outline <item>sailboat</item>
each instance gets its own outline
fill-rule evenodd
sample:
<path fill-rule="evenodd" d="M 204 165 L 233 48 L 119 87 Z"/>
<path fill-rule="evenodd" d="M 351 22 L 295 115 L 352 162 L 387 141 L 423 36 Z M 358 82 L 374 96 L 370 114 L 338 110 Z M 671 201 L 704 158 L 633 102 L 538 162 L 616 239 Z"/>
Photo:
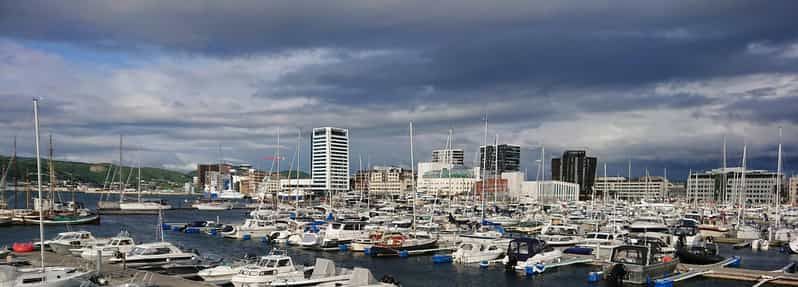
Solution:
<path fill-rule="evenodd" d="M 377 242 L 371 247 L 370 252 L 373 256 L 393 256 L 400 255 L 400 252 L 405 251 L 429 250 L 437 247 L 438 239 L 432 237 L 427 233 L 420 233 L 416 232 L 416 222 L 418 221 L 416 217 L 416 197 L 417 193 L 415 189 L 415 183 L 413 141 L 413 125 L 410 121 L 411 178 L 412 194 L 412 204 L 413 218 L 411 227 L 412 231 L 409 233 L 401 233 L 387 234 L 382 236 L 381 240 Z"/>
<path fill-rule="evenodd" d="M 141 194 L 141 167 L 139 163 L 138 171 L 137 188 L 137 201 L 123 201 L 123 193 L 120 193 L 120 198 L 119 209 L 126 213 L 151 214 L 155 214 L 162 210 L 168 210 L 172 208 L 165 200 L 153 199 L 142 199 Z M 120 135 L 120 154 L 121 152 L 121 137 Z M 121 165 L 121 155 L 120 157 L 120 167 Z"/>
<path fill-rule="evenodd" d="M 98 224 L 100 220 L 100 216 L 86 208 L 80 203 L 75 202 L 74 197 L 72 201 L 65 204 L 55 200 L 61 196 L 55 189 L 56 181 L 55 170 L 53 160 L 53 145 L 52 136 L 49 137 L 49 173 L 50 183 L 49 181 L 50 194 L 48 198 L 39 197 L 34 199 L 34 209 L 41 213 L 45 213 L 44 219 L 37 218 L 36 216 L 20 217 L 21 223 L 37 224 L 41 222 L 45 224 L 68 224 L 72 225 L 83 224 Z"/>
<path fill-rule="evenodd" d="M 71 267 L 46 267 L 44 252 L 44 248 L 40 248 L 41 264 L 41 268 L 19 268 L 8 266 L 0 266 L 0 286 L 31 287 L 78 287 L 82 285 L 92 272 L 83 272 Z M 35 146 L 36 152 L 38 197 L 42 199 L 42 180 L 40 156 L 39 137 L 38 99 L 33 99 L 34 112 Z M 39 211 L 39 223 L 40 245 L 44 245 L 44 213 Z"/>

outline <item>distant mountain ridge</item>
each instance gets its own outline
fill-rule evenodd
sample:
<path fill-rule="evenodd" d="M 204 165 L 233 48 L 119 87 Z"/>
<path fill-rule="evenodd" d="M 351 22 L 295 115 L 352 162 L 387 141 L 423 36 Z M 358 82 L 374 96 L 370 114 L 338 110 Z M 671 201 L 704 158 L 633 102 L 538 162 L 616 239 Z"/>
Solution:
<path fill-rule="evenodd" d="M 98 186 L 102 186 L 108 175 L 108 169 L 112 165 L 108 163 L 91 163 L 71 161 L 53 160 L 57 180 L 65 180 Z M 193 177 L 197 174 L 196 170 L 186 173 L 162 168 L 148 167 L 141 167 L 141 177 L 144 182 L 154 182 L 161 186 L 170 186 L 177 187 L 192 181 Z M 8 175 L 8 182 L 13 183 L 13 178 L 18 178 L 23 181 L 26 173 L 29 179 L 35 180 L 36 174 L 36 163 L 35 158 L 17 157 L 17 164 L 19 172 L 22 176 L 18 177 L 12 165 Z M 136 167 L 123 166 L 124 177 L 126 181 L 130 177 L 129 183 L 134 183 L 138 175 Z M 44 181 L 48 181 L 49 166 L 46 158 L 42 158 L 42 169 Z M 5 169 L 9 161 L 9 156 L 0 155 L 0 170 Z M 310 178 L 310 174 L 303 171 L 299 171 L 299 178 L 305 179 Z M 289 171 L 281 171 L 279 175 L 283 178 L 287 178 Z M 290 175 L 292 179 L 297 178 L 297 171 L 291 171 Z M 117 167 L 113 166 L 114 173 Z"/>
<path fill-rule="evenodd" d="M 66 180 L 99 186 L 102 186 L 106 179 L 110 165 L 109 163 L 90 163 L 69 161 L 53 160 L 57 180 Z M 155 182 L 161 185 L 169 185 L 178 186 L 191 181 L 192 177 L 185 173 L 160 168 L 148 167 L 141 167 L 141 177 L 144 182 Z M 13 178 L 24 179 L 26 173 L 28 178 L 35 179 L 36 173 L 36 163 L 35 158 L 17 157 L 17 164 L 20 176 L 18 178 L 13 165 L 9 171 L 8 179 L 11 183 Z M 134 184 L 138 174 L 137 168 L 133 168 L 126 166 L 122 169 L 125 181 L 130 177 L 130 182 Z M 9 161 L 9 156 L 0 155 L 0 169 L 5 169 Z M 42 170 L 43 174 L 49 174 L 49 168 L 47 158 L 42 158 Z M 116 166 L 113 171 L 116 172 Z"/>

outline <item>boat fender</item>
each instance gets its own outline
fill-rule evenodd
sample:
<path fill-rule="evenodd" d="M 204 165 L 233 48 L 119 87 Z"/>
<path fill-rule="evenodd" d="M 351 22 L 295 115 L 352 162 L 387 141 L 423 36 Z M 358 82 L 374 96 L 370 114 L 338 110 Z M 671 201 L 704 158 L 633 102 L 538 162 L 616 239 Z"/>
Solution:
<path fill-rule="evenodd" d="M 588 275 L 588 282 L 590 283 L 594 283 L 600 281 L 603 274 L 603 272 L 590 272 Z"/>
<path fill-rule="evenodd" d="M 242 236 L 242 240 L 249 240 L 251 239 L 251 235 L 250 234 L 246 234 Z"/>
<path fill-rule="evenodd" d="M 406 250 L 401 250 L 403 251 L 399 251 L 398 256 L 404 258 L 409 257 L 409 252 Z"/>
<path fill-rule="evenodd" d="M 662 279 L 654 281 L 654 285 L 656 287 L 673 287 L 673 281 L 669 279 Z"/>
<path fill-rule="evenodd" d="M 348 245 L 344 244 L 339 244 L 338 249 L 339 247 L 339 251 L 345 252 L 348 251 Z"/>
<path fill-rule="evenodd" d="M 369 255 L 370 255 L 371 251 L 371 248 L 369 247 L 365 247 L 363 250 L 364 254 Z"/>
<path fill-rule="evenodd" d="M 480 261 L 479 265 L 481 268 L 485 268 L 489 267 L 490 263 L 486 260 L 482 260 L 484 261 Z"/>
<path fill-rule="evenodd" d="M 452 256 L 448 255 L 434 255 L 432 258 L 433 263 L 437 264 L 442 263 L 451 263 L 453 259 Z"/>
<path fill-rule="evenodd" d="M 737 256 L 733 256 L 734 260 L 729 264 L 726 266 L 732 267 L 736 267 L 734 268 L 740 267 L 741 263 L 741 257 Z"/>

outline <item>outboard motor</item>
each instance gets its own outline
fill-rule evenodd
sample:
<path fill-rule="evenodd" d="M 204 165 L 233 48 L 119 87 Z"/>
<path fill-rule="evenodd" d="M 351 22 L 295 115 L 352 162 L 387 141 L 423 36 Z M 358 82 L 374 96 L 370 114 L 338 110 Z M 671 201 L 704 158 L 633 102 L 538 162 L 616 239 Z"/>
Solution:
<path fill-rule="evenodd" d="M 613 265 L 609 272 L 607 276 L 608 281 L 610 286 L 623 286 L 623 280 L 625 277 L 627 273 L 624 264 L 616 264 L 614 265 Z"/>
<path fill-rule="evenodd" d="M 399 286 L 400 286 L 400 282 L 393 277 L 393 276 L 386 274 L 380 280 L 381 283 L 385 283 L 394 285 Z"/>

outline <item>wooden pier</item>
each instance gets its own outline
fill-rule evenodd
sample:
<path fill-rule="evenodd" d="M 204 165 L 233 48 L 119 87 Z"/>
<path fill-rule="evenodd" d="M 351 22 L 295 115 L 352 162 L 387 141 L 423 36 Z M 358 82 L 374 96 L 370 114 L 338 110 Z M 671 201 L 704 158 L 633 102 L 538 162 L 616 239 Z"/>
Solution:
<path fill-rule="evenodd" d="M 214 285 L 201 281 L 194 281 L 175 276 L 170 276 L 127 268 L 126 270 L 121 264 L 114 264 L 102 263 L 100 270 L 101 274 L 105 279 L 109 280 L 110 285 L 115 285 L 135 282 L 136 283 L 147 283 L 162 287 L 214 287 Z M 50 252 L 45 252 L 45 261 L 47 266 L 60 266 L 73 267 L 88 271 L 97 271 L 96 263 L 92 261 L 91 262 L 77 257 L 60 255 Z M 41 266 L 39 252 L 32 252 L 23 254 L 15 254 L 16 256 L 23 257 L 31 263 L 31 266 Z"/>

